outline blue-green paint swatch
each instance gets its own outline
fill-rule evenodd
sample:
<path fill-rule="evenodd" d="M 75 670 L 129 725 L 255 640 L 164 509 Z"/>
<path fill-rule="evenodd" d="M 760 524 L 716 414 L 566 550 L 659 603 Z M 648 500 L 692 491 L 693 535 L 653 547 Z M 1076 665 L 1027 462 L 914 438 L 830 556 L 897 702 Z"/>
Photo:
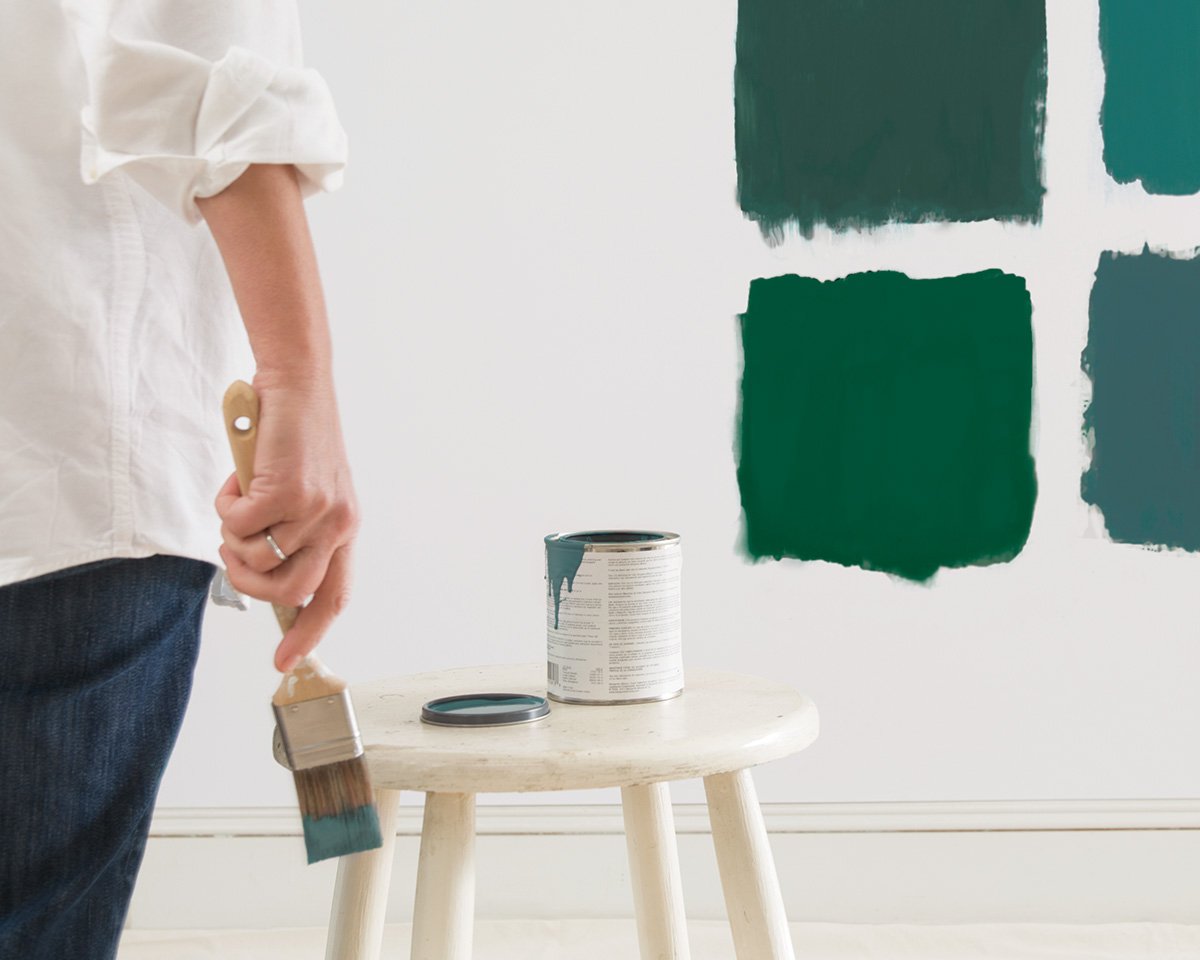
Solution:
<path fill-rule="evenodd" d="M 1046 23 L 1042 0 L 739 0 L 735 76 L 735 142 L 740 206 L 770 238 L 792 223 L 807 237 L 820 222 L 838 228 L 920 221 L 1038 220 L 1042 211 L 1041 155 L 1046 75 Z"/>
<path fill-rule="evenodd" d="M 1010 561 L 1027 542 L 1036 496 L 1036 477 L 1030 447 L 1033 362 L 1030 299 L 1023 278 L 990 270 L 957 277 L 917 280 L 895 272 L 864 273 L 828 282 L 793 275 L 753 280 L 741 328 L 744 361 L 739 416 L 738 480 L 745 521 L 745 545 L 750 556 L 826 561 L 885 571 L 919 582 L 942 568 Z"/>
<path fill-rule="evenodd" d="M 1110 538 L 1121 542 L 1200 550 L 1200 259 L 1180 260 L 1145 252 L 1138 256 L 1101 255 L 1091 296 L 1088 342 L 1081 360 L 1092 381 L 1093 398 L 1085 413 L 1085 426 L 1094 440 L 1091 463 L 1082 480 L 1082 498 L 1101 509 Z"/>
<path fill-rule="evenodd" d="M 1182 195 L 1200 192 L 1200 4 L 1195 0 L 1100 0 L 1100 38 L 1106 76 L 1101 118 L 1104 141 L 1104 160 L 1111 176 L 1121 184 L 1139 180 L 1148 193 Z"/>

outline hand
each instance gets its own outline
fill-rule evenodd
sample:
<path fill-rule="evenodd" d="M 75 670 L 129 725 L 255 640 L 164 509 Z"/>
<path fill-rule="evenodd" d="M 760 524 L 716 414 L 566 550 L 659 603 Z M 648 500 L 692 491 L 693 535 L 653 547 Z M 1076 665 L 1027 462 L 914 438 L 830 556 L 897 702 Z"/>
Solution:
<path fill-rule="evenodd" d="M 247 595 L 287 606 L 302 607 L 293 627 L 284 636 L 275 653 L 275 667 L 285 672 L 316 647 L 348 602 L 351 582 L 350 556 L 359 521 L 357 501 L 353 489 L 330 377 L 308 374 L 288 378 L 260 371 L 253 382 L 260 406 L 253 481 L 243 495 L 234 473 L 218 492 L 215 506 L 222 521 L 220 553 L 233 586 Z M 288 559 L 281 562 L 266 540 L 268 530 Z"/>

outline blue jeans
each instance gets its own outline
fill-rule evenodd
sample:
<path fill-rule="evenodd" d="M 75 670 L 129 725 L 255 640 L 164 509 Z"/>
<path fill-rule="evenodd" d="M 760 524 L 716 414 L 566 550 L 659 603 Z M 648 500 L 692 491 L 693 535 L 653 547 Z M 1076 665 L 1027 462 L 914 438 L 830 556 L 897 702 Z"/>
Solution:
<path fill-rule="evenodd" d="M 177 557 L 99 561 L 0 588 L 0 958 L 31 960 L 112 960 L 144 850 L 155 797 L 189 698 L 208 586 L 216 569 L 209 563 Z"/>

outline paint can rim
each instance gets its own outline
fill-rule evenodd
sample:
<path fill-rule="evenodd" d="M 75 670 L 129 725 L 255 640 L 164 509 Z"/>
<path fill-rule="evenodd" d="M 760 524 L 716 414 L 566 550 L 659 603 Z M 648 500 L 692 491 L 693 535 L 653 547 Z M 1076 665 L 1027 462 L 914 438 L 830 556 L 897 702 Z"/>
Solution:
<path fill-rule="evenodd" d="M 586 530 L 569 533 L 557 533 L 548 535 L 543 539 L 547 547 L 564 546 L 591 551 L 605 552 L 645 550 L 677 545 L 681 542 L 679 534 L 667 531 L 645 530 L 614 529 L 612 530 Z"/>

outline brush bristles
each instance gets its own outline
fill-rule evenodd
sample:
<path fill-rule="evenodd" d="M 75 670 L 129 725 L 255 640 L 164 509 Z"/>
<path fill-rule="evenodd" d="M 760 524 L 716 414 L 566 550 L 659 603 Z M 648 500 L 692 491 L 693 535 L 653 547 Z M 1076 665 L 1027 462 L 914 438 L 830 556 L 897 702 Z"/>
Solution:
<path fill-rule="evenodd" d="M 294 778 L 301 815 L 315 818 L 340 815 L 361 806 L 373 804 L 373 796 L 365 762 L 361 756 L 352 759 L 301 770 L 294 771 Z"/>
<path fill-rule="evenodd" d="M 365 761 L 360 757 L 294 772 L 294 780 L 296 785 L 309 863 L 377 848 L 383 844 Z"/>
<path fill-rule="evenodd" d="M 374 806 L 366 805 L 340 815 L 313 819 L 307 816 L 302 818 L 308 864 L 332 857 L 340 857 L 378 848 L 383 844 L 377 812 Z"/>

